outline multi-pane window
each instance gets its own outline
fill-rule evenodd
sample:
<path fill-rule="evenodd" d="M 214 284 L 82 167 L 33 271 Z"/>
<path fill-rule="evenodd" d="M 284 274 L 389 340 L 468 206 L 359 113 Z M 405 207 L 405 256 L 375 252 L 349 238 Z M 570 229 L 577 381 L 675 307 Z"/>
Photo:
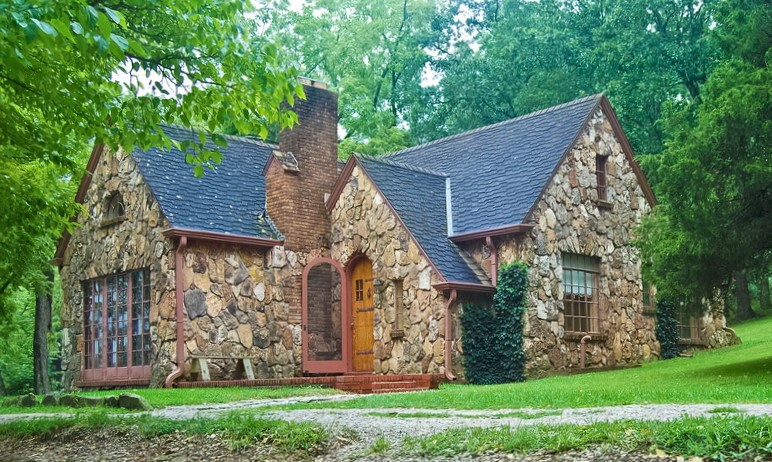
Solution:
<path fill-rule="evenodd" d="M 151 357 L 150 326 L 150 279 L 148 269 L 90 280 L 84 283 L 84 369 L 100 369 L 121 368 L 150 365 Z"/>
<path fill-rule="evenodd" d="M 572 254 L 562 254 L 563 263 L 564 315 L 564 328 L 565 332 L 584 333 L 599 333 L 599 259 L 594 257 Z"/>
<path fill-rule="evenodd" d="M 598 200 L 605 201 L 608 199 L 607 192 L 607 156 L 596 156 L 596 166 L 597 188 Z"/>
<path fill-rule="evenodd" d="M 692 341 L 699 340 L 700 336 L 699 332 L 700 330 L 700 323 L 698 319 L 685 310 L 679 310 L 677 317 L 678 317 L 679 338 L 682 340 Z"/>

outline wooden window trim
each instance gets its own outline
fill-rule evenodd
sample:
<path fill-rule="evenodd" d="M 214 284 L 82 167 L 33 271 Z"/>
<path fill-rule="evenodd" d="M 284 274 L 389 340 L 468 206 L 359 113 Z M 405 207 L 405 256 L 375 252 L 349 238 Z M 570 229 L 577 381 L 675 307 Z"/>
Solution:
<path fill-rule="evenodd" d="M 563 298 L 564 320 L 564 333 L 569 334 L 575 334 L 579 333 L 596 334 L 600 333 L 600 296 L 599 292 L 600 268 L 600 260 L 596 257 L 576 254 L 564 253 L 562 262 L 563 266 L 563 282 L 564 294 Z"/>
<path fill-rule="evenodd" d="M 150 334 L 150 275 L 148 269 L 139 269 L 84 281 L 83 325 L 83 339 L 81 377 L 82 383 L 111 381 L 118 382 L 129 380 L 145 380 L 150 378 L 150 365 L 152 361 L 152 342 Z"/>
<path fill-rule="evenodd" d="M 608 183 L 607 166 L 608 156 L 596 155 L 596 170 L 598 205 L 610 206 L 608 199 Z"/>

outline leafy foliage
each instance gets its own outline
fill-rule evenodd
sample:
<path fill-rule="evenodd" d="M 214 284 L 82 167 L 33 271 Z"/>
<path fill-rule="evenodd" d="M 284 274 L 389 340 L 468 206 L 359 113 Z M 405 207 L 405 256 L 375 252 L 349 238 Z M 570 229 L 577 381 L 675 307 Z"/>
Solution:
<path fill-rule="evenodd" d="M 655 334 L 660 344 L 660 355 L 662 359 L 669 359 L 677 357 L 680 353 L 679 340 L 679 332 L 677 314 L 678 307 L 676 303 L 666 298 L 659 298 L 657 301 L 657 313 Z"/>
<path fill-rule="evenodd" d="M 195 0 L 150 3 L 138 0 L 93 2 L 82 0 L 13 0 L 5 4 L 0 23 L 0 96 L 4 110 L 0 118 L 0 143 L 7 158 L 18 160 L 48 160 L 74 168 L 72 154 L 81 150 L 87 141 L 105 142 L 112 147 L 130 147 L 168 146 L 171 142 L 159 128 L 161 123 L 173 123 L 188 127 L 197 126 L 212 133 L 224 124 L 231 124 L 241 133 L 267 134 L 266 124 L 273 122 L 290 123 L 295 119 L 279 110 L 282 101 L 292 102 L 294 93 L 303 90 L 291 79 L 295 71 L 286 66 L 275 45 L 262 39 L 246 17 L 251 11 L 251 3 L 238 1 L 206 2 Z M 218 160 L 218 151 L 204 148 L 204 139 L 185 147 L 198 149 L 190 158 L 193 163 L 204 164 Z M 225 139 L 214 137 L 215 144 L 222 144 Z"/>
<path fill-rule="evenodd" d="M 736 46 L 737 56 L 730 56 L 715 67 L 701 91 L 701 100 L 672 110 L 663 124 L 669 136 L 666 148 L 660 156 L 647 158 L 644 164 L 661 202 L 655 213 L 643 223 L 641 246 L 648 266 L 646 270 L 661 292 L 676 299 L 698 299 L 711 296 L 715 288 L 725 288 L 730 284 L 732 274 L 750 270 L 767 274 L 772 252 L 772 166 L 769 161 L 772 142 L 772 68 L 758 61 L 759 49 L 751 54 L 746 47 Z M 763 43 L 768 48 L 763 54 L 768 56 L 772 40 L 763 41 L 758 37 L 766 35 L 772 26 L 772 7 L 768 3 L 735 1 L 731 4 L 757 3 L 755 7 L 741 14 L 732 12 L 715 32 L 722 44 Z M 735 36 L 729 41 L 727 33 L 738 30 L 748 35 L 745 39 Z M 743 21 L 740 26 L 731 21 Z"/>
<path fill-rule="evenodd" d="M 526 309 L 526 296 L 528 288 L 528 268 L 523 262 L 513 262 L 500 267 L 497 288 L 493 301 L 493 307 L 465 307 L 461 320 L 463 330 L 464 348 L 464 366 L 469 382 L 479 384 L 491 384 L 523 381 L 526 358 L 524 350 L 523 327 L 523 314 Z"/>

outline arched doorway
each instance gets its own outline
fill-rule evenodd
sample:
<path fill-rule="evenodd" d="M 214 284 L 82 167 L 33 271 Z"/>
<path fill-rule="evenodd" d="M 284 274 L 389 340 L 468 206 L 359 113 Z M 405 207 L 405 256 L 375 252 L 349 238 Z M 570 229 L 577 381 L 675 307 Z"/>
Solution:
<path fill-rule="evenodd" d="M 375 301 L 372 262 L 366 257 L 362 256 L 354 260 L 350 267 L 350 313 L 352 329 L 352 371 L 357 372 L 373 372 L 374 321 Z"/>
<path fill-rule="evenodd" d="M 350 359 L 350 337 L 346 335 L 344 327 L 349 324 L 349 293 L 348 283 L 343 266 L 332 259 L 320 257 L 309 263 L 303 271 L 302 288 L 302 328 L 303 370 L 309 373 L 340 373 L 347 372 Z"/>

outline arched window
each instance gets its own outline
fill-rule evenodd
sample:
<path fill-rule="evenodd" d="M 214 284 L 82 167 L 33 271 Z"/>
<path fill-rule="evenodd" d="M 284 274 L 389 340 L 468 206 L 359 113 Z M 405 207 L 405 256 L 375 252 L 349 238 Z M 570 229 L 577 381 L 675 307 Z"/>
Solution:
<path fill-rule="evenodd" d="M 122 195 L 118 192 L 114 192 L 110 197 L 107 203 L 106 216 L 106 220 L 113 220 L 124 217 L 125 213 L 125 207 L 123 202 Z"/>

